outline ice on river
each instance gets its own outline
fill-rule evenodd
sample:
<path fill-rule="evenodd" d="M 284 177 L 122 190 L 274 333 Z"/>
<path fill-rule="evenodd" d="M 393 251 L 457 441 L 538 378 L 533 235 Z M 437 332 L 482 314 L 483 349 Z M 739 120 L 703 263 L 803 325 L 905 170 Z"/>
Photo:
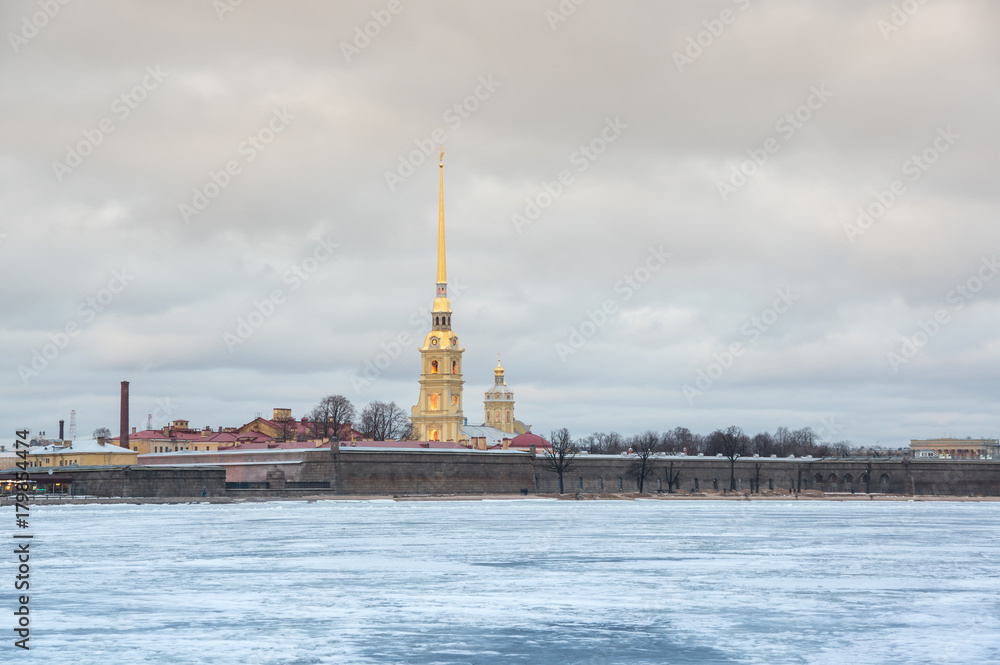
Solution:
<path fill-rule="evenodd" d="M 31 652 L 15 650 L 11 630 L 0 647 L 1 662 L 136 665 L 143 663 L 405 664 L 818 663 L 1000 663 L 1000 503 L 918 502 L 512 501 L 434 502 L 338 501 L 231 504 L 32 506 Z M 4 588 L 13 589 L 14 555 L 0 556 Z M 10 591 L 3 596 L 8 626 L 15 599 Z M 14 515 L 9 508 L 4 528 L 13 531 Z"/>

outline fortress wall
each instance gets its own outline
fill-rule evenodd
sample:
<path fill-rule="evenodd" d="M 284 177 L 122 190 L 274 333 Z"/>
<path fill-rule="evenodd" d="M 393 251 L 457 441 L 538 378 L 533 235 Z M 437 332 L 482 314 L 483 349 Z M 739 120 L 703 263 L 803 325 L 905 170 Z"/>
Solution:
<path fill-rule="evenodd" d="M 374 451 L 362 449 L 330 449 L 156 456 L 162 464 L 202 463 L 224 468 L 227 483 L 270 484 L 262 494 L 311 490 L 317 493 L 360 494 L 456 494 L 517 493 L 526 488 L 531 493 L 557 493 L 557 479 L 542 457 L 532 459 L 528 453 L 419 450 Z M 1000 496 L 1000 462 L 893 459 L 742 458 L 734 465 L 738 491 L 750 491 L 760 464 L 759 477 L 761 490 L 818 490 L 826 492 L 862 492 L 929 495 Z M 653 458 L 653 472 L 646 478 L 645 492 L 668 491 L 667 475 L 672 462 L 677 481 L 672 490 L 685 492 L 729 489 L 729 461 L 723 458 L 687 457 Z M 580 455 L 564 475 L 564 492 L 598 493 L 633 492 L 637 489 L 629 470 L 635 458 L 616 456 Z M 178 471 L 203 472 L 205 467 L 141 467 L 131 467 L 132 496 L 200 496 L 203 480 L 191 480 Z M 120 495 L 124 487 L 113 477 L 101 479 L 92 472 L 73 471 L 78 487 L 93 487 L 98 495 Z M 161 471 L 172 468 L 171 473 L 138 475 L 142 468 Z M 260 488 L 244 489 L 239 494 L 248 495 Z M 869 484 L 863 480 L 866 473 L 872 476 Z"/>
<path fill-rule="evenodd" d="M 1000 496 L 1000 461 L 947 461 L 898 459 L 797 459 L 743 458 L 736 462 L 734 471 L 738 491 L 749 491 L 757 478 L 756 464 L 760 464 L 759 481 L 761 490 L 818 490 L 826 492 L 876 492 L 930 495 L 969 495 Z M 672 461 L 677 480 L 673 491 L 729 490 L 730 464 L 726 458 L 679 457 L 653 459 L 653 472 L 646 478 L 644 492 L 668 491 L 667 477 Z M 629 473 L 634 459 L 618 456 L 585 456 L 575 458 L 570 469 L 564 473 L 564 492 L 637 492 L 636 480 Z M 534 463 L 535 491 L 545 493 L 558 492 L 558 477 L 539 456 Z M 863 475 L 870 473 L 870 484 L 864 482 Z"/>
<path fill-rule="evenodd" d="M 226 496 L 225 471 L 219 468 L 148 468 L 137 466 L 84 469 L 75 469 L 66 473 L 72 476 L 71 493 L 76 496 L 84 495 L 104 497 L 201 497 L 204 490 L 208 497 Z"/>
<path fill-rule="evenodd" d="M 341 451 L 337 472 L 338 476 L 337 488 L 340 493 L 350 494 L 505 493 L 517 493 L 524 489 L 533 491 L 532 460 L 528 454 L 455 452 L 433 453 L 416 451 L 396 452 L 362 452 L 353 450 L 348 452 Z"/>

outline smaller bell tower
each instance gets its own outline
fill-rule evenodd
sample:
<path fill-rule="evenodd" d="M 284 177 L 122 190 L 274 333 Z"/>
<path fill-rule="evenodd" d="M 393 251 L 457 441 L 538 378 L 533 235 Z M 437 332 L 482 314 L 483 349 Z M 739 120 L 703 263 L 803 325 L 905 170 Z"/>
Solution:
<path fill-rule="evenodd" d="M 494 371 L 495 377 L 495 384 L 486 391 L 484 403 L 485 417 L 484 424 L 511 434 L 515 433 L 514 402 L 513 392 L 507 385 L 504 378 L 504 370 L 498 356 L 498 364 Z"/>

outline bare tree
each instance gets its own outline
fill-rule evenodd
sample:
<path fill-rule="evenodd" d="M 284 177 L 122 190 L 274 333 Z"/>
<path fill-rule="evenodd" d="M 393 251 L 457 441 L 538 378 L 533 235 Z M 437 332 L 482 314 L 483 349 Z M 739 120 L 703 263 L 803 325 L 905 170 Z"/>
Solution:
<path fill-rule="evenodd" d="M 653 468 L 653 454 L 660 445 L 660 437 L 656 432 L 647 431 L 629 439 L 629 444 L 632 451 L 633 460 L 627 472 L 629 476 L 635 479 L 639 493 L 643 493 L 646 478 L 652 474 Z"/>
<path fill-rule="evenodd" d="M 759 462 L 755 462 L 754 467 L 755 467 L 754 486 L 752 490 L 759 494 L 760 494 L 760 471 L 762 467 L 763 463 Z"/>
<path fill-rule="evenodd" d="M 664 432 L 661 438 L 662 448 L 665 452 L 678 453 L 687 452 L 692 445 L 694 437 L 688 428 L 681 427 L 677 427 L 672 430 Z"/>
<path fill-rule="evenodd" d="M 794 449 L 794 442 L 790 432 L 787 427 L 779 427 L 772 436 L 774 451 L 778 456 L 784 457 L 795 452 Z"/>
<path fill-rule="evenodd" d="M 375 441 L 396 440 L 408 434 L 410 422 L 404 411 L 393 402 L 387 403 L 375 400 L 370 403 L 362 410 L 360 422 L 361 428 L 365 435 Z"/>
<path fill-rule="evenodd" d="M 667 483 L 668 493 L 674 493 L 674 487 L 679 488 L 680 470 L 674 471 L 674 463 L 672 460 L 664 471 L 665 478 Z"/>
<path fill-rule="evenodd" d="M 668 445 L 672 444 L 675 451 L 689 455 L 695 455 L 708 452 L 705 437 L 698 434 L 693 434 L 689 429 L 682 427 L 677 427 L 670 433 Z"/>
<path fill-rule="evenodd" d="M 105 427 L 99 427 L 93 431 L 92 435 L 94 439 L 101 439 L 99 438 L 110 439 L 111 437 L 111 432 L 109 428 Z"/>
<path fill-rule="evenodd" d="M 831 445 L 832 452 L 839 457 L 850 457 L 852 453 L 851 442 L 846 440 L 832 443 Z"/>
<path fill-rule="evenodd" d="M 624 451 L 627 447 L 624 439 L 619 433 L 615 432 L 606 433 L 600 432 L 596 432 L 583 440 L 588 444 L 590 453 L 595 454 L 618 454 Z"/>
<path fill-rule="evenodd" d="M 749 439 L 738 426 L 731 426 L 724 430 L 717 430 L 709 436 L 709 443 L 712 449 L 720 453 L 730 460 L 730 491 L 736 490 L 735 472 L 735 461 L 746 454 Z"/>
<path fill-rule="evenodd" d="M 817 446 L 818 437 L 811 428 L 807 427 L 794 431 L 790 431 L 789 435 L 792 446 L 796 455 L 800 456 L 807 455 L 821 456 L 823 446 Z"/>
<path fill-rule="evenodd" d="M 564 473 L 570 470 L 577 453 L 576 447 L 570 436 L 568 429 L 563 428 L 556 431 L 551 432 L 550 439 L 551 449 L 545 449 L 543 459 L 547 469 L 558 475 L 558 490 L 560 494 L 564 492 L 564 486 L 563 477 Z"/>
<path fill-rule="evenodd" d="M 775 444 L 774 439 L 771 434 L 764 432 L 755 435 L 750 441 L 749 447 L 751 452 L 762 457 L 766 457 L 772 454 L 775 449 Z"/>
<path fill-rule="evenodd" d="M 344 395 L 329 395 L 322 398 L 319 403 L 310 413 L 313 434 L 317 437 L 326 438 L 339 434 L 343 427 L 354 420 L 356 413 L 354 405 Z"/>

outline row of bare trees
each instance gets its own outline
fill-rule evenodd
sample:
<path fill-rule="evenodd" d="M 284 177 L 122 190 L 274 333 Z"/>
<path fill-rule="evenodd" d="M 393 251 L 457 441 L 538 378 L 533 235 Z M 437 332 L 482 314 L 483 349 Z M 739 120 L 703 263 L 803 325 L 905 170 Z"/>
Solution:
<path fill-rule="evenodd" d="M 627 474 L 635 480 L 638 491 L 642 494 L 647 480 L 654 475 L 654 454 L 659 453 L 716 456 L 721 455 L 729 460 L 730 472 L 729 490 L 736 490 L 735 463 L 739 458 L 753 455 L 802 456 L 811 455 L 816 457 L 870 455 L 873 451 L 852 447 L 848 440 L 832 444 L 819 443 L 819 436 L 808 427 L 797 430 L 780 427 L 773 434 L 765 432 L 750 436 L 737 426 L 731 426 L 703 436 L 681 427 L 661 433 L 650 431 L 626 437 L 614 432 L 606 433 L 598 432 L 574 441 L 566 428 L 551 432 L 552 449 L 545 452 L 543 458 L 549 470 L 557 475 L 559 492 L 564 492 L 563 475 L 571 469 L 577 453 L 584 451 L 593 454 L 629 454 L 630 464 Z M 667 466 L 660 465 L 669 493 L 679 486 L 679 470 L 675 472 L 672 460 Z M 759 489 L 759 463 L 756 484 Z"/>
<path fill-rule="evenodd" d="M 578 449 L 594 454 L 619 454 L 636 447 L 637 439 L 644 438 L 652 446 L 652 436 L 656 436 L 655 452 L 678 454 L 714 456 L 718 453 L 726 454 L 721 433 L 733 429 L 717 430 L 707 435 L 696 434 L 682 426 L 661 433 L 649 432 L 629 437 L 623 436 L 616 432 L 597 432 L 578 439 Z M 796 430 L 780 427 L 774 433 L 764 432 L 751 436 L 740 433 L 746 447 L 746 454 L 757 454 L 765 458 L 773 454 L 782 457 L 811 455 L 815 457 L 846 456 L 869 453 L 868 449 L 853 448 L 850 441 L 831 443 L 821 442 L 819 436 L 809 427 Z"/>

